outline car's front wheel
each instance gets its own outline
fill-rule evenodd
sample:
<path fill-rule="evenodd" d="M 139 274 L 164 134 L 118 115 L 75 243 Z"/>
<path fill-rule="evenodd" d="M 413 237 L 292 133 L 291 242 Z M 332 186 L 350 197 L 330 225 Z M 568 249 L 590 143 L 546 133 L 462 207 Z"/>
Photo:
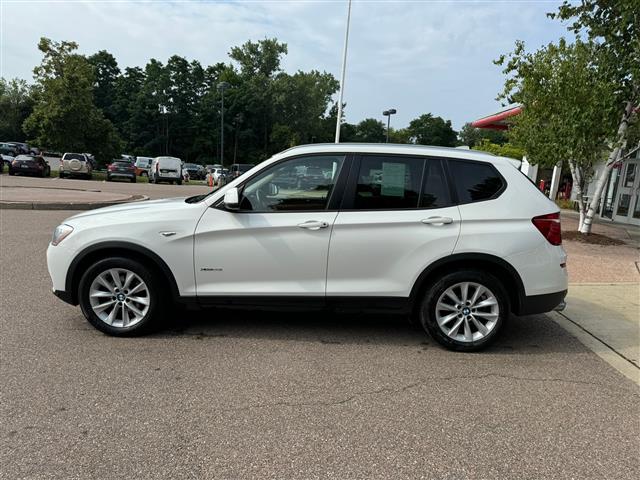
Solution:
<path fill-rule="evenodd" d="M 107 334 L 117 336 L 129 336 L 142 334 L 161 324 L 164 309 L 163 300 L 166 296 L 162 290 L 162 286 L 149 268 L 139 262 L 123 257 L 115 257 L 98 261 L 88 268 L 80 280 L 78 296 L 83 314 L 94 327 Z"/>
<path fill-rule="evenodd" d="M 459 351 L 475 351 L 484 348 L 493 342 L 507 318 L 509 310 L 508 296 L 501 282 L 493 275 L 477 270 L 464 270 L 444 275 L 425 293 L 420 309 L 420 321 L 425 330 L 438 342 L 447 348 Z"/>

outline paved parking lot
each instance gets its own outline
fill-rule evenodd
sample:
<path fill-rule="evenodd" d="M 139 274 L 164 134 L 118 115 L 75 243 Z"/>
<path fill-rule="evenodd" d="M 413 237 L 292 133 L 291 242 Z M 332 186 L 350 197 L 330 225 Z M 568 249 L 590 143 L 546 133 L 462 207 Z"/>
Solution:
<path fill-rule="evenodd" d="M 634 479 L 639 477 L 640 396 L 638 388 L 545 316 L 512 319 L 495 347 L 478 355 L 447 352 L 401 318 L 221 311 L 176 314 L 170 329 L 142 339 L 116 339 L 102 335 L 87 324 L 78 309 L 62 303 L 51 294 L 44 253 L 54 226 L 73 212 L 0 210 L 1 247 L 0 350 L 1 407 L 0 426 L 0 478 L 453 478 L 597 478 Z M 147 186 L 143 187 L 195 191 L 188 187 Z"/>

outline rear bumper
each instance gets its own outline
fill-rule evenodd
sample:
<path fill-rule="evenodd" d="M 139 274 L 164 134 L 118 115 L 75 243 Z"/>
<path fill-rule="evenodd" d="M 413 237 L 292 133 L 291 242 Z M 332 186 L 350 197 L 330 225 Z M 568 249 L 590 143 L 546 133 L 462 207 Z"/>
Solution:
<path fill-rule="evenodd" d="M 525 296 L 520 299 L 520 306 L 519 310 L 514 312 L 517 315 L 530 315 L 544 313 L 557 309 L 557 307 L 564 306 L 564 299 L 567 294 L 567 290 L 546 294 L 530 296 Z"/>
<path fill-rule="evenodd" d="M 124 178 L 131 179 L 136 178 L 136 177 L 135 173 L 112 172 L 111 172 L 110 172 L 106 175 L 111 178 Z"/>
<path fill-rule="evenodd" d="M 65 302 L 72 305 L 76 305 L 79 304 L 75 300 L 72 294 L 69 292 L 57 290 L 53 289 L 53 294 Z"/>

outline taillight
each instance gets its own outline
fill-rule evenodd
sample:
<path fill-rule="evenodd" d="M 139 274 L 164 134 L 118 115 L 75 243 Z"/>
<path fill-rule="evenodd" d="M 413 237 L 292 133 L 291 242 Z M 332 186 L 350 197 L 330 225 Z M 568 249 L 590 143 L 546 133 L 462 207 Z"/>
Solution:
<path fill-rule="evenodd" d="M 547 240 L 553 245 L 561 245 L 562 241 L 561 234 L 561 224 L 559 211 L 551 214 L 543 215 L 532 218 L 532 222 L 534 225 Z"/>
<path fill-rule="evenodd" d="M 115 169 L 115 165 L 113 164 L 109 164 L 108 166 L 108 170 L 111 171 Z"/>

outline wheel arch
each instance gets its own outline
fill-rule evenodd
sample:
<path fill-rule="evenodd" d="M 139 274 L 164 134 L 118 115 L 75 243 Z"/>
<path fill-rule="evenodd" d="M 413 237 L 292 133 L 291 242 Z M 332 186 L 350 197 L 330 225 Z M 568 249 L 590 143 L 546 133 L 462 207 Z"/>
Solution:
<path fill-rule="evenodd" d="M 171 270 L 161 257 L 147 248 L 134 243 L 117 241 L 109 241 L 92 245 L 81 251 L 74 259 L 71 263 L 66 275 L 65 286 L 65 290 L 70 294 L 73 304 L 78 304 L 78 297 L 77 292 L 81 276 L 86 269 L 92 264 L 99 260 L 110 257 L 120 256 L 132 259 L 142 263 L 153 270 L 160 275 L 165 285 L 168 289 L 174 301 L 179 299 L 179 290 L 174 276 Z"/>
<path fill-rule="evenodd" d="M 522 300 L 525 296 L 524 284 L 520 276 L 513 266 L 503 259 L 494 255 L 482 253 L 459 253 L 442 258 L 433 263 L 423 270 L 413 285 L 410 296 L 412 311 L 419 306 L 421 294 L 441 276 L 452 271 L 452 269 L 461 268 L 467 269 L 472 268 L 491 273 L 500 280 L 508 294 L 511 311 L 516 314 L 521 311 Z"/>

